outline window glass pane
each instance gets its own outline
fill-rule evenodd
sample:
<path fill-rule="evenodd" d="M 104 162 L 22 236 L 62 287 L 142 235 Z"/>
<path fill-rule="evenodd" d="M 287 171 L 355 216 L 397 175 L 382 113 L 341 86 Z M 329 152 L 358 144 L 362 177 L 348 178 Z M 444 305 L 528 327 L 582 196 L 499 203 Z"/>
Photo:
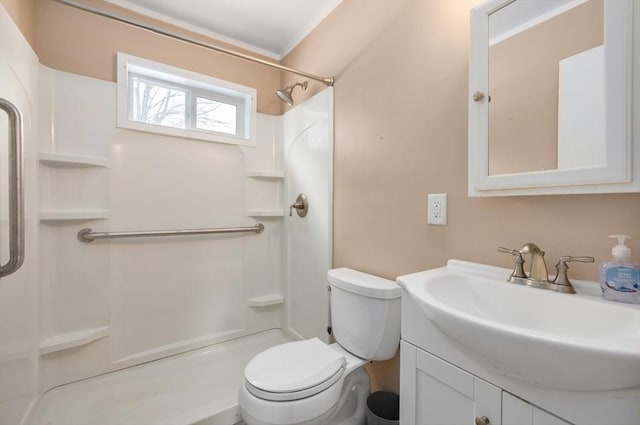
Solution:
<path fill-rule="evenodd" d="M 132 75 L 132 85 L 133 89 L 132 93 L 131 118 L 132 120 L 151 124 L 184 129 L 186 124 L 185 116 L 186 94 L 184 91 L 178 90 L 172 87 L 163 85 L 152 80 L 144 79 L 136 75 Z"/>
<path fill-rule="evenodd" d="M 118 127 L 207 141 L 255 146 L 255 136 L 252 132 L 256 111 L 255 104 L 256 90 L 208 76 L 185 71 L 174 67 L 118 53 Z"/>
<path fill-rule="evenodd" d="M 236 113 L 236 106 L 231 104 L 224 103 L 210 99 L 201 97 L 197 97 L 196 106 L 196 128 L 198 129 L 218 132 L 228 134 L 237 134 Z"/>

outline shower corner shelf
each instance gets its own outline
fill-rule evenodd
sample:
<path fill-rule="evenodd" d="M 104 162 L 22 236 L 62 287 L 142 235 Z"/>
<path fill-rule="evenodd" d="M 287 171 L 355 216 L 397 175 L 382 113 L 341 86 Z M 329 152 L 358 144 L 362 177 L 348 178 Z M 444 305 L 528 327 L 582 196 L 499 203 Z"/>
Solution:
<path fill-rule="evenodd" d="M 284 210 L 280 209 L 250 209 L 252 210 L 247 210 L 247 216 L 250 217 L 284 217 Z"/>
<path fill-rule="evenodd" d="M 68 209 L 56 209 L 54 210 L 44 210 L 40 212 L 40 222 L 80 221 L 95 220 L 110 219 L 110 210 L 104 209 L 80 209 L 76 210 Z"/>
<path fill-rule="evenodd" d="M 109 336 L 109 326 L 104 326 L 73 332 L 53 336 L 43 341 L 40 346 L 40 354 L 43 355 L 53 353 L 80 346 L 87 345 L 99 339 L 104 338 Z"/>
<path fill-rule="evenodd" d="M 53 167 L 64 168 L 81 168 L 96 167 L 109 168 L 109 161 L 107 158 L 91 157 L 53 153 L 42 152 L 39 156 L 39 160 L 41 164 Z"/>
<path fill-rule="evenodd" d="M 264 179 L 277 180 L 284 179 L 284 172 L 280 171 L 276 171 L 254 170 L 250 170 L 252 171 L 247 171 L 246 176 L 251 178 L 260 179 Z"/>
<path fill-rule="evenodd" d="M 275 305 L 279 305 L 284 303 L 284 299 L 283 294 L 275 293 L 265 295 L 246 299 L 245 302 L 250 307 L 256 307 L 258 308 L 271 306 Z"/>

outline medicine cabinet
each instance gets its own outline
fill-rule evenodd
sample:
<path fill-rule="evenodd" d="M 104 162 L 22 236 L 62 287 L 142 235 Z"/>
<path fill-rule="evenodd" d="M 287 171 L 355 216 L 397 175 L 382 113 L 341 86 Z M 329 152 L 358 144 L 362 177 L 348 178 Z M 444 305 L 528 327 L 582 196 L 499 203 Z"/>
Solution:
<path fill-rule="evenodd" d="M 536 0 L 487 0 L 473 8 L 471 14 L 471 37 L 469 115 L 469 196 L 492 196 L 593 193 L 640 192 L 640 70 L 639 2 L 631 0 L 558 0 L 553 2 Z"/>

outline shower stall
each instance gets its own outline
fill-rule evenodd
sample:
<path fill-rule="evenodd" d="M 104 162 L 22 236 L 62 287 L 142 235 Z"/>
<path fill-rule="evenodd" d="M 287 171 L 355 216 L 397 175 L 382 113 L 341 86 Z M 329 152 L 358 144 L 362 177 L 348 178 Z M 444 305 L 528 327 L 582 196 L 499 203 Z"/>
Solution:
<path fill-rule="evenodd" d="M 235 397 L 246 361 L 268 346 L 297 338 L 324 337 L 327 318 L 326 271 L 331 265 L 331 225 L 332 91 L 330 87 L 281 116 L 257 114 L 257 146 L 247 147 L 148 134 L 116 127 L 116 84 L 43 67 L 4 9 L 0 7 L 0 96 L 21 111 L 23 134 L 24 265 L 15 273 L 0 278 L 0 424 L 81 423 L 232 423 L 236 420 Z M 0 112 L 0 258 L 5 264 L 10 251 L 10 179 L 7 175 L 10 117 Z M 290 206 L 301 192 L 308 196 L 309 208 L 307 216 L 289 215 Z M 105 238 L 131 232 L 149 236 L 149 231 L 165 233 L 156 237 Z"/>

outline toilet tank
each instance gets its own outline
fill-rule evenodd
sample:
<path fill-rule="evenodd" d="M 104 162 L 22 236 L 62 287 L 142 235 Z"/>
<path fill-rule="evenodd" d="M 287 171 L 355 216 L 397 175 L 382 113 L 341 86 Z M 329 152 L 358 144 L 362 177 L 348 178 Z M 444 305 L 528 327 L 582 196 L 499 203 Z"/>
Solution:
<path fill-rule="evenodd" d="M 331 289 L 330 298 L 332 331 L 337 343 L 351 353 L 361 358 L 369 360 L 384 360 L 392 358 L 395 354 L 398 348 L 400 337 L 401 299 L 401 288 L 393 281 L 346 268 L 328 270 L 328 281 Z"/>

